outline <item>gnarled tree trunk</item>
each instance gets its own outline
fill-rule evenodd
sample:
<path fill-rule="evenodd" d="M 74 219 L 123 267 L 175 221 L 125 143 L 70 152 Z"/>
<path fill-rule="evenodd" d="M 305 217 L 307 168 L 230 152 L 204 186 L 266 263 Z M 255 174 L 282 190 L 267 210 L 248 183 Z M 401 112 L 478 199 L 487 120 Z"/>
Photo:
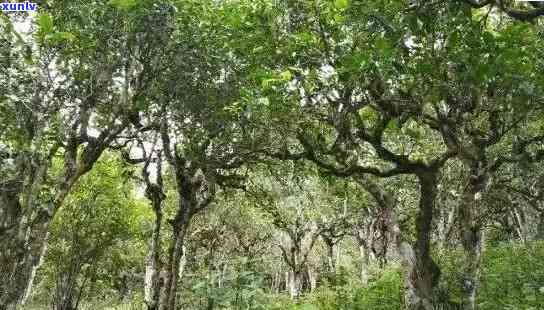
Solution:
<path fill-rule="evenodd" d="M 172 223 L 173 230 L 172 235 L 172 244 L 169 250 L 169 256 L 168 261 L 165 267 L 165 284 L 161 291 L 160 302 L 160 310 L 175 310 L 177 302 L 177 291 L 179 280 L 181 276 L 180 271 L 181 262 L 184 255 L 184 245 L 186 233 L 189 226 L 192 215 L 192 213 L 190 205 L 184 203 L 184 199 L 180 199 L 180 205 L 177 216 Z"/>
<path fill-rule="evenodd" d="M 403 254 L 408 272 L 406 282 L 407 287 L 406 294 L 406 303 L 410 310 L 434 310 L 434 289 L 438 282 L 440 275 L 440 269 L 431 257 L 431 242 L 432 222 L 436 196 L 437 196 L 437 173 L 429 171 L 418 174 L 418 178 L 420 183 L 420 194 L 419 211 L 416 220 L 416 241 L 415 246 L 411 249 L 405 247 L 401 249 L 401 253 Z"/>
<path fill-rule="evenodd" d="M 476 309 L 476 296 L 479 283 L 479 279 L 481 259 L 483 248 L 483 241 L 484 235 L 482 227 L 482 221 L 480 209 L 480 202 L 484 191 L 489 179 L 489 176 L 484 162 L 480 161 L 476 161 L 471 163 L 469 179 L 465 187 L 462 199 L 462 204 L 459 210 L 461 236 L 464 253 L 464 258 L 463 277 L 461 285 L 463 296 L 462 303 L 463 309 L 470 310 Z"/>
<path fill-rule="evenodd" d="M 359 245 L 360 259 L 360 278 L 363 285 L 368 285 L 370 278 L 370 256 L 369 249 L 363 245 Z"/>
<path fill-rule="evenodd" d="M 302 271 L 296 268 L 291 268 L 291 269 L 288 274 L 289 283 L 288 281 L 288 283 L 289 293 L 292 299 L 298 299 L 300 296 L 302 291 L 303 285 L 303 275 Z"/>
<path fill-rule="evenodd" d="M 336 268 L 335 245 L 331 240 L 330 240 L 325 241 L 325 242 L 327 254 L 327 265 L 329 273 L 330 273 L 333 277 L 336 272 Z"/>
<path fill-rule="evenodd" d="M 0 184 L 0 309 L 15 309 L 17 305 L 22 303 L 26 296 L 30 295 L 30 289 L 37 269 L 46 248 L 47 232 L 52 217 L 48 212 L 48 205 L 41 206 L 34 203 L 36 193 L 28 192 L 37 188 L 39 180 L 35 180 L 33 186 L 29 188 L 24 185 L 29 182 L 21 178 L 16 178 Z"/>
<path fill-rule="evenodd" d="M 48 230 L 52 217 L 45 209 L 39 209 L 29 205 L 24 206 L 19 203 L 20 195 L 14 195 L 9 198 L 4 196 L 0 204 L 1 213 L 8 214 L 4 219 L 0 241 L 0 309 L 16 309 L 17 305 L 23 304 L 30 295 L 32 286 L 36 272 L 41 262 L 46 249 L 48 234 Z"/>
<path fill-rule="evenodd" d="M 419 209 L 416 224 L 416 242 L 413 246 L 404 239 L 396 218 L 395 205 L 395 200 L 392 193 L 390 193 L 369 178 L 360 178 L 359 182 L 373 197 L 381 208 L 387 229 L 393 238 L 405 273 L 405 303 L 407 308 L 411 310 L 434 310 L 434 289 L 438 282 L 440 271 L 438 267 L 431 257 L 430 245 L 433 214 L 437 192 L 437 172 L 430 170 L 419 172 L 418 177 L 420 184 L 420 196 Z"/>
<path fill-rule="evenodd" d="M 20 234 L 15 235 L 7 233 L 4 233 L 1 238 L 5 240 L 0 244 L 2 254 L 0 258 L 0 286 L 1 290 L 0 297 L 0 309 L 16 309 L 17 304 L 22 304 L 25 298 L 29 296 L 36 271 L 40 264 L 41 260 L 46 248 L 47 232 L 48 222 L 23 232 L 27 237 L 21 238 Z"/>
<path fill-rule="evenodd" d="M 160 305 L 160 299 L 161 289 L 164 285 L 164 280 L 161 276 L 162 263 L 161 258 L 162 247 L 161 246 L 161 233 L 163 214 L 162 212 L 163 202 L 166 198 L 163 187 L 162 170 L 162 159 L 160 153 L 158 156 L 157 167 L 156 171 L 157 175 L 157 179 L 156 183 L 152 182 L 150 178 L 150 174 L 148 170 L 153 154 L 148 157 L 145 149 L 142 144 L 141 146 L 146 162 L 142 172 L 143 177 L 146 184 L 146 190 L 145 195 L 149 200 L 155 216 L 153 231 L 148 253 L 144 282 L 144 299 L 148 310 L 158 310 Z"/>
<path fill-rule="evenodd" d="M 356 240 L 358 244 L 360 257 L 360 279 L 363 285 L 368 285 L 370 278 L 370 266 L 372 258 L 372 254 L 371 247 L 374 223 L 375 220 L 369 219 L 356 228 L 354 234 Z"/>
<path fill-rule="evenodd" d="M 148 254 L 144 282 L 144 299 L 148 310 L 158 310 L 161 287 L 164 285 L 164 279 L 160 278 L 161 273 L 160 250 L 161 250 L 160 243 L 160 234 L 162 219 L 162 212 L 159 210 L 155 212 L 155 222 L 153 230 L 152 238 Z"/>

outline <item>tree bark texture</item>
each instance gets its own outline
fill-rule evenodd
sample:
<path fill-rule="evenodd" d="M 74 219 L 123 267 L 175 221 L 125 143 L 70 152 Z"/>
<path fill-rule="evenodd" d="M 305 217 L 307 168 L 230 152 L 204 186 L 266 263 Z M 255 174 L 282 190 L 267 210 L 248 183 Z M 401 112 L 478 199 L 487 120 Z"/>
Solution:
<path fill-rule="evenodd" d="M 162 213 L 160 210 L 155 213 L 155 222 L 153 230 L 152 238 L 147 259 L 146 270 L 144 285 L 144 299 L 148 310 L 158 310 L 161 288 L 164 284 L 164 279 L 161 278 L 161 268 L 160 253 L 161 249 L 160 242 L 160 235 L 162 219 Z"/>
<path fill-rule="evenodd" d="M 420 196 L 419 209 L 416 221 L 416 239 L 415 246 L 412 251 L 408 248 L 402 249 L 404 256 L 407 260 L 408 271 L 406 298 L 406 302 L 409 308 L 413 310 L 434 310 L 434 290 L 438 282 L 440 275 L 440 271 L 438 266 L 431 257 L 431 239 L 433 215 L 437 193 L 437 173 L 433 172 L 423 172 L 418 175 L 418 179 L 420 183 Z"/>
<path fill-rule="evenodd" d="M 489 180 L 489 176 L 484 162 L 476 161 L 471 163 L 469 179 L 465 187 L 462 199 L 462 204 L 459 210 L 461 234 L 462 243 L 464 251 L 464 259 L 463 276 L 461 285 L 463 296 L 462 303 L 463 309 L 470 310 L 476 309 L 476 297 L 479 280 L 482 251 L 483 251 L 483 240 L 484 236 L 482 224 L 482 215 L 480 209 L 480 202 L 486 186 Z"/>
<path fill-rule="evenodd" d="M 385 219 L 387 228 L 393 239 L 401 260 L 405 276 L 405 306 L 411 310 L 434 310 L 433 291 L 438 282 L 440 271 L 438 267 L 431 257 L 431 243 L 432 223 L 434 207 L 437 194 L 437 172 L 432 171 L 423 171 L 418 174 L 418 178 L 420 185 L 420 199 L 416 224 L 416 241 L 413 246 L 403 238 L 396 216 L 394 195 L 369 178 L 359 179 L 361 184 L 374 198 L 382 210 L 381 215 Z"/>
<path fill-rule="evenodd" d="M 181 261 L 184 255 L 184 245 L 186 233 L 189 227 L 190 221 L 192 216 L 191 207 L 187 201 L 181 198 L 177 216 L 172 223 L 173 230 L 172 235 L 172 244 L 169 250 L 169 257 L 165 269 L 165 284 L 162 288 L 160 300 L 160 310 L 175 310 L 177 303 L 177 290 L 180 277 L 180 269 Z"/>

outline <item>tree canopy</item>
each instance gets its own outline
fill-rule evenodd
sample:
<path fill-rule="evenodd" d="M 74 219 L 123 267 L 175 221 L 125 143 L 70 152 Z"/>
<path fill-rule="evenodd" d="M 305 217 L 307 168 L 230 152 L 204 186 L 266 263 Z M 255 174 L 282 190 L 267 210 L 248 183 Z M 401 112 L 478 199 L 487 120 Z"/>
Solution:
<path fill-rule="evenodd" d="M 544 199 L 544 77 L 542 3 L 499 0 L 377 1 L 343 0 L 138 0 L 72 1 L 39 1 L 37 12 L 0 12 L 0 310 L 53 308 L 57 310 L 102 309 L 128 306 L 153 310 L 196 309 L 539 309 L 544 307 Z"/>

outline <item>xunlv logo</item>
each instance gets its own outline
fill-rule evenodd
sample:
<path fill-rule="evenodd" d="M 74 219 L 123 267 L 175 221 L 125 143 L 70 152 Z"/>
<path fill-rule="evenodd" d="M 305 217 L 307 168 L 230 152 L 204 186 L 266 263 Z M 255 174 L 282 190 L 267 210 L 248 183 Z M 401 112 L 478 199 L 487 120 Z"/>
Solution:
<path fill-rule="evenodd" d="M 4 12 L 15 12 L 32 11 L 36 11 L 38 6 L 36 3 L 28 2 L 29 1 L 22 3 L 0 3 L 1 9 Z"/>

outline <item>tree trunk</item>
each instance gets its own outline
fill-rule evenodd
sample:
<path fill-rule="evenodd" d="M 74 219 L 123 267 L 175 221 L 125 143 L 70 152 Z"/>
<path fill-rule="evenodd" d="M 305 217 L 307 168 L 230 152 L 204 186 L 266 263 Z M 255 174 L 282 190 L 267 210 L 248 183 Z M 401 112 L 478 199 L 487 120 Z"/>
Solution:
<path fill-rule="evenodd" d="M 440 272 L 439 268 L 433 260 L 431 256 L 431 241 L 432 223 L 435 201 L 437 193 L 437 176 L 435 172 L 430 171 L 425 171 L 417 175 L 420 183 L 420 194 L 419 211 L 416 220 L 416 243 L 414 249 L 404 246 L 400 249 L 405 261 L 408 271 L 406 281 L 407 290 L 405 295 L 407 307 L 412 310 L 434 310 L 434 304 L 433 296 L 435 287 L 438 283 Z"/>
<path fill-rule="evenodd" d="M 360 278 L 363 285 L 368 285 L 370 278 L 370 270 L 369 270 L 372 258 L 371 243 L 372 245 L 372 236 L 374 233 L 373 226 L 374 228 L 374 220 L 364 223 L 364 227 L 362 226 L 356 228 L 354 235 L 356 240 L 358 244 L 360 256 Z M 388 199 L 386 204 L 385 200 L 380 203 L 380 207 L 387 208 L 394 208 L 392 199 Z M 394 226 L 391 225 L 387 225 L 388 229 L 390 229 Z M 383 195 L 388 194 L 384 192 Z"/>
<path fill-rule="evenodd" d="M 184 256 L 184 245 L 185 237 L 192 215 L 192 207 L 189 202 L 184 199 L 180 198 L 180 205 L 175 219 L 172 223 L 173 227 L 172 244 L 169 251 L 169 257 L 167 265 L 165 269 L 166 272 L 165 277 L 166 277 L 165 284 L 162 290 L 160 300 L 160 310 L 176 310 L 176 302 L 178 283 L 181 277 L 180 273 L 182 260 Z"/>
<path fill-rule="evenodd" d="M 38 233 L 40 237 L 36 240 L 34 246 L 38 248 L 33 253 L 40 252 L 36 255 L 32 254 L 30 260 L 32 266 L 30 272 L 25 291 L 21 301 L 21 305 L 25 305 L 31 295 L 34 282 L 36 274 L 43 261 L 43 259 L 47 250 L 47 242 L 49 234 L 48 229 L 51 220 L 48 220 L 48 222 L 38 226 Z"/>
<path fill-rule="evenodd" d="M 413 279 L 415 274 L 417 276 L 417 260 L 414 248 L 411 244 L 404 240 L 398 223 L 396 218 L 396 214 L 392 212 L 388 227 L 394 239 L 397 252 L 401 260 L 401 264 L 403 268 L 405 276 L 405 304 L 408 309 L 427 309 L 418 303 L 419 298 L 418 287 Z"/>
<path fill-rule="evenodd" d="M 325 242 L 327 253 L 327 266 L 329 274 L 330 279 L 334 281 L 336 273 L 336 259 L 334 251 L 335 249 L 335 245 L 333 241 L 331 240 L 325 240 Z"/>
<path fill-rule="evenodd" d="M 281 272 L 274 272 L 272 279 L 271 291 L 274 293 L 278 294 L 280 291 L 282 283 L 282 277 Z"/>
<path fill-rule="evenodd" d="M 314 292 L 317 287 L 317 280 L 316 276 L 314 272 L 310 266 L 308 266 L 307 269 L 308 277 L 310 292 Z"/>
<path fill-rule="evenodd" d="M 446 207 L 446 199 L 443 200 L 444 205 L 441 205 L 441 214 L 439 215 L 440 221 L 438 224 L 438 229 L 436 241 L 438 248 L 442 250 L 446 249 L 452 246 L 453 242 L 451 234 L 454 229 L 455 229 L 456 209 L 455 207 Z"/>
<path fill-rule="evenodd" d="M 290 282 L 291 284 L 290 277 L 291 273 L 290 271 L 286 271 L 285 274 L 285 290 L 290 292 Z"/>
<path fill-rule="evenodd" d="M 161 273 L 160 252 L 161 248 L 160 243 L 160 235 L 162 219 L 162 212 L 159 210 L 155 210 L 155 220 L 153 232 L 147 260 L 144 287 L 144 299 L 148 310 L 158 310 L 160 300 L 160 294 L 161 288 L 164 284 L 164 280 L 160 278 Z"/>
<path fill-rule="evenodd" d="M 13 182 L 6 182 L 0 189 L 0 231 L 1 235 L 0 242 L 0 279 L 0 309 L 15 309 L 16 304 L 22 299 L 22 293 L 26 287 L 25 279 L 21 271 L 29 270 L 25 261 L 24 237 L 25 235 L 23 225 L 25 221 L 25 217 L 22 212 L 22 207 L 19 202 L 19 196 L 22 189 L 18 182 Z"/>
<path fill-rule="evenodd" d="M 178 284 L 179 272 L 179 268 L 181 260 L 183 253 L 184 233 L 179 231 L 173 233 L 173 244 L 170 251 L 169 258 L 166 268 L 166 278 L 165 285 L 162 292 L 160 310 L 174 310 L 176 305 L 176 296 Z"/>
<path fill-rule="evenodd" d="M 89 171 L 105 149 L 105 145 L 100 145 L 100 148 L 93 150 L 93 155 L 81 163 L 77 162 L 77 152 L 65 152 L 64 173 L 62 181 L 56 184 L 53 201 L 47 204 L 40 204 L 39 196 L 44 189 L 45 176 L 50 166 L 50 158 L 44 161 L 24 156 L 18 160 L 25 163 L 19 168 L 24 177 L 18 177 L 13 180 L 4 181 L 0 186 L 0 310 L 6 310 L 16 309 L 19 305 L 23 304 L 30 295 L 36 273 L 47 248 L 48 229 L 54 215 L 59 209 L 75 183 L 80 177 Z M 24 165 L 29 162 L 36 166 L 30 169 Z M 27 171 L 29 175 L 23 175 Z"/>
<path fill-rule="evenodd" d="M 514 225 L 517 232 L 518 237 L 521 242 L 521 243 L 525 243 L 530 239 L 530 235 L 528 225 L 526 218 L 527 218 L 523 209 L 516 203 L 514 203 L 513 207 L 510 211 L 510 212 L 512 216 Z"/>
<path fill-rule="evenodd" d="M 405 304 L 408 309 L 413 310 L 430 310 L 434 309 L 433 302 L 433 291 L 438 281 L 440 274 L 440 270 L 430 255 L 430 246 L 433 214 L 435 201 L 437 194 L 437 172 L 431 171 L 423 171 L 418 174 L 418 178 L 420 183 L 420 198 L 418 215 L 416 221 L 416 244 L 413 246 L 403 239 L 401 230 L 396 217 L 395 206 L 395 200 L 392 194 L 387 191 L 369 178 L 363 178 L 359 179 L 361 185 L 373 196 L 382 210 L 382 216 L 386 218 L 386 226 L 389 232 L 393 237 L 398 252 L 400 257 L 405 276 Z"/>
<path fill-rule="evenodd" d="M 540 212 L 539 215 L 539 221 L 537 225 L 536 240 L 544 240 L 544 212 Z"/>
<path fill-rule="evenodd" d="M 462 205 L 459 211 L 461 227 L 461 235 L 464 252 L 464 264 L 463 277 L 461 285 L 462 289 L 462 301 L 463 309 L 472 310 L 476 309 L 476 297 L 479 279 L 483 240 L 483 233 L 480 215 L 478 211 L 481 206 L 479 204 L 489 178 L 488 174 L 483 163 L 479 161 L 471 164 L 470 175 L 469 179 L 464 191 Z"/>
<path fill-rule="evenodd" d="M 291 268 L 291 270 L 289 273 L 289 291 L 291 298 L 295 300 L 299 298 L 301 294 L 303 282 L 303 273 L 299 270 L 296 268 Z"/>
<path fill-rule="evenodd" d="M 42 260 L 46 247 L 46 243 L 48 235 L 48 228 L 52 218 L 45 212 L 37 216 L 32 217 L 27 215 L 22 215 L 21 208 L 18 202 L 13 201 L 9 202 L 2 199 L 0 207 L 7 215 L 3 222 L 5 226 L 0 228 L 2 235 L 0 239 L 0 286 L 0 309 L 16 309 L 17 305 L 23 304 L 30 295 L 33 282 L 36 272 Z M 5 205 L 6 202 L 12 205 Z M 14 199 L 18 199 L 17 195 Z"/>
<path fill-rule="evenodd" d="M 64 273 L 58 278 L 57 283 L 55 301 L 54 310 L 75 310 L 74 304 L 77 292 L 76 289 L 76 281 L 78 270 L 75 275 L 70 273 Z"/>
<path fill-rule="evenodd" d="M 369 272 L 370 264 L 370 256 L 369 249 L 368 249 L 363 245 L 359 245 L 360 259 L 361 268 L 360 277 L 361 281 L 364 286 L 368 285 L 370 278 L 370 270 Z"/>
<path fill-rule="evenodd" d="M 434 290 L 440 277 L 440 269 L 431 256 L 431 239 L 433 215 L 437 193 L 437 172 L 429 168 L 418 173 L 418 177 L 420 188 L 419 210 L 416 220 L 416 242 L 413 246 L 404 240 L 396 218 L 395 207 L 395 200 L 393 195 L 368 178 L 360 178 L 360 183 L 372 196 L 383 209 L 382 216 L 386 218 L 386 226 L 395 241 L 396 248 L 399 253 L 405 276 L 405 305 L 408 310 L 434 310 Z"/>

